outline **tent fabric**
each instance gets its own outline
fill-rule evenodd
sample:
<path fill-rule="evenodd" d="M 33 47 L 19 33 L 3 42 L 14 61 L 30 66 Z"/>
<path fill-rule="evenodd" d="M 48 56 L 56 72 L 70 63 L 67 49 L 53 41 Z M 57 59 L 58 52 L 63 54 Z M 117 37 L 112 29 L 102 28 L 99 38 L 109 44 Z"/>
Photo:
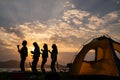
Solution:
<path fill-rule="evenodd" d="M 116 50 L 119 54 L 120 52 L 120 43 L 119 43 L 115 41 L 110 38 L 103 36 L 101 37 L 93 39 L 90 43 L 89 43 L 83 46 L 83 47 L 76 57 L 75 58 L 71 67 L 70 68 L 69 73 L 73 75 L 99 75 L 114 76 L 119 76 L 120 72 L 120 61 L 117 56 L 115 52 Z M 95 60 L 93 61 L 85 61 L 84 59 L 86 55 L 90 50 L 94 50 L 95 52 Z"/>

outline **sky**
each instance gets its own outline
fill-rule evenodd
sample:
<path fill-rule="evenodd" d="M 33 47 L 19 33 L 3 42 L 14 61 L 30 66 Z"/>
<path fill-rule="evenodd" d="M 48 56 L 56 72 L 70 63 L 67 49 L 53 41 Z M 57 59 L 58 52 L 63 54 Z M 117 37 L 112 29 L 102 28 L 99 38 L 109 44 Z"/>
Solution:
<path fill-rule="evenodd" d="M 82 48 L 83 44 L 85 44 L 94 38 L 103 35 L 108 35 L 114 39 L 120 42 L 120 0 L 10 0 L 0 0 L 0 61 L 10 60 L 11 59 L 20 60 L 20 58 L 16 45 L 20 45 L 21 48 L 22 46 L 21 44 L 23 40 L 27 40 L 28 44 L 27 45 L 29 53 L 29 55 L 27 59 L 28 63 L 29 61 L 31 62 L 32 61 L 32 57 L 30 51 L 33 50 L 33 42 L 37 42 L 39 45 L 40 49 L 42 49 L 44 43 L 47 43 L 50 51 L 53 43 L 57 45 L 59 53 L 58 56 L 58 62 L 61 64 L 66 64 L 72 61 L 81 48 Z M 50 61 L 50 56 L 49 54 L 48 65 Z M 41 56 L 40 58 L 40 63 L 41 61 Z"/>

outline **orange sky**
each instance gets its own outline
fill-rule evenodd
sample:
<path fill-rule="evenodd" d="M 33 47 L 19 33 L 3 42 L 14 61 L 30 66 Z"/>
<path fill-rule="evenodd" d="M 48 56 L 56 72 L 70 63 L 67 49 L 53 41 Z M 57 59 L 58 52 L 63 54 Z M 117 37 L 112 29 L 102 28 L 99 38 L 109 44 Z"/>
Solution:
<path fill-rule="evenodd" d="M 33 47 L 32 42 L 37 42 L 42 49 L 43 43 L 47 43 L 50 50 L 51 50 L 51 46 L 53 43 L 57 44 L 58 50 L 59 51 L 58 60 L 61 64 L 65 64 L 72 61 L 73 57 L 77 54 L 84 44 L 88 43 L 90 40 L 94 38 L 102 35 L 107 34 L 114 39 L 118 41 L 120 41 L 120 12 L 120 2 L 117 0 L 110 0 L 105 2 L 104 0 L 94 0 L 86 2 L 85 0 L 33 0 L 35 1 L 30 0 L 29 3 L 25 0 L 14 0 L 14 2 L 10 2 L 6 0 L 4 0 L 0 2 L 0 12 L 1 10 L 0 17 L 0 46 L 0 61 L 3 61 L 13 59 L 18 60 L 21 58 L 18 54 L 16 45 L 21 45 L 22 40 L 26 40 L 28 41 L 28 45 L 27 45 L 29 52 L 29 57 L 26 61 L 31 61 L 32 60 L 30 51 L 34 48 Z M 51 60 L 49 56 L 49 61 Z M 101 4 L 104 3 L 104 5 Z"/>

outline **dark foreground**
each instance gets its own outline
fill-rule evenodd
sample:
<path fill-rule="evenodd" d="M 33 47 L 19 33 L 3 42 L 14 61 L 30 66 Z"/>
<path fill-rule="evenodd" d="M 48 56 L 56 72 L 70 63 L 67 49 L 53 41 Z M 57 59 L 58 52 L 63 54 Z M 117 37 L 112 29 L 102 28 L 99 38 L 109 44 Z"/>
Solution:
<path fill-rule="evenodd" d="M 31 72 L 23 72 L 25 73 L 21 72 L 1 72 L 0 75 L 0 80 L 60 80 L 64 78 L 64 76 L 67 76 L 67 73 L 62 73 L 58 72 L 60 73 L 55 73 L 49 72 L 45 74 L 41 73 L 43 72 L 36 73 L 38 74 L 34 74 Z"/>
<path fill-rule="evenodd" d="M 76 75 L 73 76 L 72 74 L 72 76 L 67 73 L 68 72 L 63 72 L 53 73 L 49 72 L 45 74 L 41 73 L 41 72 L 36 75 L 32 75 L 34 74 L 31 72 L 24 72 L 26 73 L 18 72 L 1 72 L 0 75 L 0 80 L 120 80 L 120 77 L 105 76 L 103 75 L 84 75 L 80 76 Z"/>

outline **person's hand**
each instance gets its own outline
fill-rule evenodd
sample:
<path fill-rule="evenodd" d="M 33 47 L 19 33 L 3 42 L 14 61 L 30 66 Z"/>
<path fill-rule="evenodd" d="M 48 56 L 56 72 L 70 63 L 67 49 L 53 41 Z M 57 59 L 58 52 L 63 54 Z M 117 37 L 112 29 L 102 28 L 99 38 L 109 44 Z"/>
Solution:
<path fill-rule="evenodd" d="M 40 50 L 43 51 L 43 49 Z"/>
<path fill-rule="evenodd" d="M 47 51 L 50 52 L 50 50 Z"/>
<path fill-rule="evenodd" d="M 17 48 L 19 48 L 19 45 L 17 45 Z"/>
<path fill-rule="evenodd" d="M 35 52 L 31 51 L 32 54 Z"/>

